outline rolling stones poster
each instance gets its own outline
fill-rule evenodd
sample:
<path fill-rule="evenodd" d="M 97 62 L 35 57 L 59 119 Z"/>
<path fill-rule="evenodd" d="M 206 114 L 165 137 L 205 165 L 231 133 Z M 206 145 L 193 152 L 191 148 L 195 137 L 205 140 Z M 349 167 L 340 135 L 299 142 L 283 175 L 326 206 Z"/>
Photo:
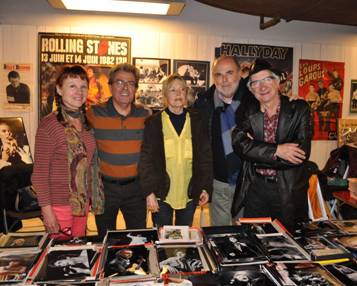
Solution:
<path fill-rule="evenodd" d="M 292 96 L 293 66 L 293 47 L 274 46 L 253 44 L 227 43 L 222 43 L 220 47 L 215 47 L 215 56 L 216 58 L 222 55 L 227 55 L 234 56 L 237 58 L 241 68 L 241 76 L 244 78 L 248 76 L 249 70 L 252 63 L 258 58 L 264 59 L 271 63 L 273 67 L 281 72 L 280 79 L 281 77 L 280 91 L 283 95 Z"/>
<path fill-rule="evenodd" d="M 130 63 L 131 57 L 131 39 L 126 37 L 76 34 L 50 33 L 39 33 L 39 72 L 40 76 L 39 81 L 39 114 L 41 118 L 56 108 L 54 97 L 55 93 L 55 83 L 58 72 L 66 65 L 81 65 L 86 69 L 89 79 L 89 89 L 87 103 L 89 105 L 104 102 L 111 96 L 108 84 L 108 75 L 110 68 L 118 64 L 127 62 Z"/>
<path fill-rule="evenodd" d="M 299 62 L 299 89 L 298 91 L 299 97 L 305 99 L 309 105 L 311 109 L 312 125 L 314 134 L 313 136 L 313 140 L 337 140 L 337 124 L 338 118 L 341 118 L 342 112 L 343 93 L 344 85 L 344 63 L 340 62 L 336 62 L 315 60 L 309 60 L 301 59 Z"/>

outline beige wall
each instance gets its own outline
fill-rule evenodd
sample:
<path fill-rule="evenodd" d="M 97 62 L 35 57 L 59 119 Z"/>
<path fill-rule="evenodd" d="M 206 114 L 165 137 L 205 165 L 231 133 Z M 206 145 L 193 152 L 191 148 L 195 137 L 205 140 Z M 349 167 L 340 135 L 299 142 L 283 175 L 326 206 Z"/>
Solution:
<path fill-rule="evenodd" d="M 37 36 L 38 32 L 80 33 L 121 36 L 128 36 L 132 38 L 132 57 L 158 57 L 176 59 L 203 60 L 214 61 L 214 48 L 218 46 L 223 42 L 250 43 L 287 46 L 294 48 L 294 79 L 298 77 L 298 62 L 300 58 L 307 59 L 325 60 L 345 62 L 345 66 L 343 114 L 344 118 L 357 118 L 357 114 L 349 114 L 350 86 L 350 79 L 357 79 L 357 27 L 301 22 L 296 21 L 282 22 L 275 26 L 263 31 L 259 30 L 259 18 L 217 9 L 189 0 L 182 15 L 173 17 L 163 16 L 137 16 L 105 14 L 101 15 L 94 13 L 66 12 L 50 8 L 46 0 L 0 0 L 0 62 L 30 63 L 33 67 L 32 86 L 33 100 L 31 104 L 31 111 L 9 111 L 0 106 L 0 116 L 23 116 L 31 146 L 33 151 L 35 133 L 38 123 L 38 93 Z M 336 141 L 313 141 L 311 159 L 321 167 L 325 164 L 331 150 L 337 147 Z M 294 80 L 293 92 L 297 93 L 297 81 Z"/>

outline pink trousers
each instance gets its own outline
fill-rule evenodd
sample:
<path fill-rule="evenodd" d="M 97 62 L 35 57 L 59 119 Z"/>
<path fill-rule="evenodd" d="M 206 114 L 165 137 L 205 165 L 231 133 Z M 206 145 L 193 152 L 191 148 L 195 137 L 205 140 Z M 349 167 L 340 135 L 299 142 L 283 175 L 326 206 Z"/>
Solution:
<path fill-rule="evenodd" d="M 52 209 L 56 217 L 60 227 L 60 232 L 51 236 L 52 238 L 57 239 L 64 239 L 72 237 L 82 237 L 86 235 L 86 231 L 87 221 L 88 216 L 89 204 L 86 208 L 85 216 L 73 216 L 72 213 L 71 206 L 67 205 L 62 206 L 52 206 Z"/>

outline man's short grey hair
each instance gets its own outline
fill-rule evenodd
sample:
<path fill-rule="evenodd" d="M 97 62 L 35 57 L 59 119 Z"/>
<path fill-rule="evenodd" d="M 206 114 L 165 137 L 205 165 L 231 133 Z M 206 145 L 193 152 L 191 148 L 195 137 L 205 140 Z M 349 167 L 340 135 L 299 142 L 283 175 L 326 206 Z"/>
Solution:
<path fill-rule="evenodd" d="M 122 63 L 112 68 L 109 73 L 109 82 L 108 80 L 109 85 L 113 84 L 114 80 L 115 74 L 119 72 L 124 72 L 131 73 L 134 75 L 135 79 L 136 89 L 138 86 L 140 74 L 139 71 L 134 65 L 127 63 Z"/>

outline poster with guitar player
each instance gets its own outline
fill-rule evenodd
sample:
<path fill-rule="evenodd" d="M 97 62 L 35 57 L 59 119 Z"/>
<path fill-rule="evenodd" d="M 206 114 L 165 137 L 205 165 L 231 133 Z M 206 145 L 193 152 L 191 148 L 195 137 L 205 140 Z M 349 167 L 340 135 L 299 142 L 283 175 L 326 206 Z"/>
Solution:
<path fill-rule="evenodd" d="M 338 118 L 341 118 L 342 112 L 343 93 L 344 85 L 344 62 L 336 62 L 316 60 L 312 60 L 300 59 L 299 64 L 299 84 L 298 91 L 299 97 L 307 101 L 311 109 L 312 124 L 313 130 L 313 140 L 337 140 L 338 124 Z"/>

